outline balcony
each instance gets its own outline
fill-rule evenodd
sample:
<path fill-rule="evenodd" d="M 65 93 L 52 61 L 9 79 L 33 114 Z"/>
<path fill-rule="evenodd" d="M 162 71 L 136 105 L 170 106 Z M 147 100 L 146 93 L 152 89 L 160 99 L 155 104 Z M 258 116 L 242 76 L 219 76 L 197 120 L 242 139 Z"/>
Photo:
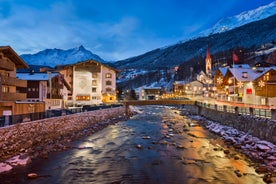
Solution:
<path fill-rule="evenodd" d="M 11 77 L 0 75 L 0 79 L 2 83 L 2 85 L 12 86 L 23 87 L 27 87 L 27 81 L 25 80 L 23 80 Z"/>
<path fill-rule="evenodd" d="M 27 96 L 27 94 L 25 93 L 2 93 L 2 98 L 0 100 L 3 101 L 22 101 L 26 100 Z"/>
<path fill-rule="evenodd" d="M 15 69 L 14 64 L 14 63 L 6 61 L 7 60 L 1 59 L 0 60 L 0 69 L 8 71 L 13 71 Z"/>

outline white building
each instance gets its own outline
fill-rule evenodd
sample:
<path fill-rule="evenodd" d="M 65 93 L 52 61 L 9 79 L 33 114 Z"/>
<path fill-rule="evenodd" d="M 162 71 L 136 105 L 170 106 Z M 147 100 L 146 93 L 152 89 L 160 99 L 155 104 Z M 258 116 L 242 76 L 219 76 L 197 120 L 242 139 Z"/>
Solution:
<path fill-rule="evenodd" d="M 88 61 L 79 62 L 75 64 L 65 66 L 59 71 L 70 86 L 71 90 L 65 102 L 69 106 L 74 106 L 91 105 L 103 103 L 114 103 L 116 100 L 116 72 L 118 71 L 113 68 L 93 60 L 86 60 Z"/>

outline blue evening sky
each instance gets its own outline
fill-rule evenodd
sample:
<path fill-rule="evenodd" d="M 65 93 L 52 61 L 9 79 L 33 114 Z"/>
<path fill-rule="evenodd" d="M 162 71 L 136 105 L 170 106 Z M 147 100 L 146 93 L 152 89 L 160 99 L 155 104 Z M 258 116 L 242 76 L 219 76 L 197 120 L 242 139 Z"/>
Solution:
<path fill-rule="evenodd" d="M 165 0 L 0 0 L 0 45 L 9 45 L 19 54 L 34 53 L 49 48 L 68 49 L 82 45 L 94 53 L 106 60 L 115 60 L 124 59 L 141 54 L 154 49 L 170 45 L 191 38 L 200 32 L 212 26 L 222 18 L 235 15 L 247 10 L 254 9 L 260 6 L 268 4 L 275 0 Z"/>

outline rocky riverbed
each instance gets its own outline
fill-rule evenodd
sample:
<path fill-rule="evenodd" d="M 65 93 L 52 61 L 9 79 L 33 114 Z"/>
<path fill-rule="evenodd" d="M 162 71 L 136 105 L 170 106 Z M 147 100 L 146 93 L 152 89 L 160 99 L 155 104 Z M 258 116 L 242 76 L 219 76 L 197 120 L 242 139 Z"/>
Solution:
<path fill-rule="evenodd" d="M 230 147 L 232 147 L 238 150 L 244 154 L 257 164 L 254 165 L 255 171 L 258 173 L 264 174 L 263 179 L 266 183 L 276 183 L 276 145 L 270 142 L 262 140 L 258 138 L 251 135 L 247 132 L 239 131 L 229 126 L 222 125 L 216 122 L 212 121 L 200 116 L 189 115 L 192 119 L 196 119 L 201 124 L 210 131 L 220 136 L 225 143 Z M 185 110 L 182 114 L 189 114 Z M 223 151 L 227 154 L 230 153 L 227 151 Z"/>
<path fill-rule="evenodd" d="M 35 146 L 26 149 L 22 149 L 20 150 L 20 154 L 13 157 L 2 162 L 0 162 L 0 174 L 3 173 L 10 171 L 14 168 L 19 168 L 17 167 L 25 166 L 31 162 L 33 158 L 40 158 L 47 159 L 49 154 L 49 153 L 54 152 L 60 151 L 72 148 L 72 142 L 83 137 L 86 137 L 90 135 L 103 129 L 108 126 L 116 123 L 119 121 L 127 120 L 130 117 L 126 116 L 119 116 L 111 119 L 107 119 L 107 120 L 92 124 L 84 129 L 80 131 L 76 131 L 61 135 L 61 136 L 57 137 L 46 142 L 45 141 L 41 139 L 41 143 L 39 140 L 29 140 L 30 144 Z M 35 144 L 31 141 L 36 141 L 36 144 Z M 11 155 L 15 155 L 11 152 L 10 153 Z M 29 176 L 34 177 L 34 174 Z M 7 158 L 10 155 L 6 155 Z"/>

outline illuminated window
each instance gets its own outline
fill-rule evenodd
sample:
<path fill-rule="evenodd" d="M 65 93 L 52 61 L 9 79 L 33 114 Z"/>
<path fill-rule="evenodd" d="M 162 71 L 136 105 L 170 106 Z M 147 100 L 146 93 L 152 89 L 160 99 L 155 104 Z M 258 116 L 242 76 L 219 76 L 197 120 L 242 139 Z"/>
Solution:
<path fill-rule="evenodd" d="M 3 86 L 2 89 L 3 94 L 4 93 L 8 93 L 9 91 L 9 87 L 7 86 Z"/>
<path fill-rule="evenodd" d="M 106 85 L 112 85 L 112 81 L 106 81 Z"/>
<path fill-rule="evenodd" d="M 92 78 L 97 78 L 97 73 L 92 73 Z"/>
<path fill-rule="evenodd" d="M 90 96 L 86 95 L 78 95 L 80 96 L 76 96 L 76 100 L 79 101 L 89 101 L 90 100 Z"/>
<path fill-rule="evenodd" d="M 110 73 L 108 73 L 104 76 L 107 78 L 111 78 L 112 76 L 112 74 Z"/>
<path fill-rule="evenodd" d="M 97 80 L 92 80 L 92 86 L 96 86 L 97 84 Z"/>
<path fill-rule="evenodd" d="M 269 73 L 268 73 L 264 75 L 264 80 L 269 80 L 270 76 L 269 78 Z"/>
<path fill-rule="evenodd" d="M 242 72 L 242 78 L 248 78 L 248 73 L 246 72 Z"/>

